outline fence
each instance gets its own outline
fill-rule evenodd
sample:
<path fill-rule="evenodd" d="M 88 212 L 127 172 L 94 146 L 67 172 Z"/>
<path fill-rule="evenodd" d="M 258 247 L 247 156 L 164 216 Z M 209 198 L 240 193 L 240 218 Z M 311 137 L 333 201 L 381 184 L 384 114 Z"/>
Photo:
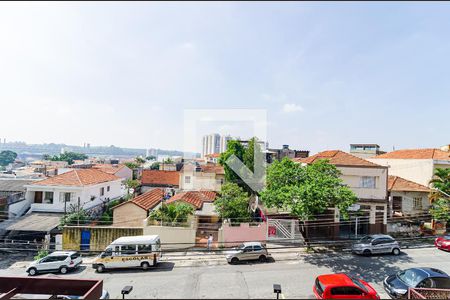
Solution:
<path fill-rule="evenodd" d="M 442 289 L 422 288 L 410 288 L 408 291 L 408 299 L 450 299 L 450 289 Z"/>

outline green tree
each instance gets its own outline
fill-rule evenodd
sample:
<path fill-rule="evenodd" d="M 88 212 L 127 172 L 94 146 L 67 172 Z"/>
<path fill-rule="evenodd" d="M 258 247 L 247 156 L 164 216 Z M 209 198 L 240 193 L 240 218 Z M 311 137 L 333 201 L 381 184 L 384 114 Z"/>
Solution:
<path fill-rule="evenodd" d="M 437 168 L 434 173 L 434 177 L 430 182 L 432 185 L 433 189 L 430 193 L 429 198 L 432 204 L 430 208 L 430 212 L 435 220 L 444 221 L 450 221 L 450 168 Z"/>
<path fill-rule="evenodd" d="M 132 195 L 134 196 L 136 192 L 137 187 L 141 186 L 139 180 L 133 179 L 128 179 L 125 181 L 125 185 L 127 189 L 127 198 L 131 197 L 130 196 L 130 189 L 133 189 L 133 193 Z"/>
<path fill-rule="evenodd" d="M 166 164 L 172 164 L 175 162 L 171 159 L 173 158 L 168 157 L 167 159 L 163 160 L 163 163 Z"/>
<path fill-rule="evenodd" d="M 86 154 L 73 152 L 65 152 L 65 153 L 51 157 L 50 160 L 55 161 L 64 161 L 68 162 L 69 166 L 73 164 L 75 160 L 83 160 L 88 158 L 88 156 Z"/>
<path fill-rule="evenodd" d="M 17 153 L 14 152 L 9 150 L 5 150 L 0 152 L 0 166 L 6 166 L 13 162 L 14 162 L 17 157 Z"/>
<path fill-rule="evenodd" d="M 42 160 L 51 160 L 52 156 L 48 154 L 43 154 L 42 156 Z"/>
<path fill-rule="evenodd" d="M 133 170 L 139 167 L 136 163 L 132 162 L 125 162 L 124 165 L 131 169 L 132 170 Z"/>
<path fill-rule="evenodd" d="M 251 218 L 249 207 L 249 196 L 247 192 L 241 187 L 235 183 L 226 183 L 222 185 L 219 197 L 218 197 L 214 203 L 215 209 L 216 211 L 223 220 L 229 219 L 231 223 L 249 222 Z"/>
<path fill-rule="evenodd" d="M 156 160 L 156 156 L 150 155 L 146 157 L 147 162 L 148 161 L 151 161 Z"/>
<path fill-rule="evenodd" d="M 135 159 L 135 163 L 139 166 L 145 163 L 146 161 L 144 158 L 140 157 L 136 157 Z"/>
<path fill-rule="evenodd" d="M 154 162 L 150 167 L 151 170 L 159 170 L 160 164 L 159 162 Z"/>
<path fill-rule="evenodd" d="M 325 160 L 320 160 L 310 165 L 304 166 L 294 162 L 288 158 L 285 158 L 281 161 L 276 161 L 268 167 L 267 176 L 267 185 L 261 194 L 261 198 L 264 204 L 268 207 L 275 207 L 290 211 L 294 215 L 303 220 L 313 219 L 315 215 L 322 213 L 328 208 L 333 207 L 337 207 L 344 218 L 348 216 L 347 208 L 355 203 L 357 199 L 356 195 L 346 186 L 345 186 L 340 178 L 341 173 L 334 165 L 330 164 Z"/>
<path fill-rule="evenodd" d="M 163 203 L 157 210 L 152 211 L 150 214 L 150 219 L 158 221 L 162 221 L 164 223 L 169 223 L 172 225 L 176 225 L 176 223 L 183 223 L 187 222 L 188 217 L 194 213 L 194 209 L 191 205 L 181 202 L 176 202 L 168 204 Z"/>

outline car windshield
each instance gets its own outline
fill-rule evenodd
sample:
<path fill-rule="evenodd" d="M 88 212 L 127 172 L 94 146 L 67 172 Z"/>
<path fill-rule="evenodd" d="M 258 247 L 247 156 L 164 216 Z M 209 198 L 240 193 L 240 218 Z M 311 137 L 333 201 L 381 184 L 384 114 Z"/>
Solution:
<path fill-rule="evenodd" d="M 359 287 L 361 289 L 366 292 L 368 292 L 367 288 L 357 279 L 356 278 L 350 277 L 353 283 Z"/>
<path fill-rule="evenodd" d="M 427 277 L 425 276 L 416 270 L 412 269 L 410 269 L 398 273 L 398 278 L 407 285 L 411 287 L 417 287 L 415 286 Z"/>
<path fill-rule="evenodd" d="M 238 249 L 244 249 L 245 247 L 245 245 L 244 244 L 240 244 L 238 247 Z"/>
<path fill-rule="evenodd" d="M 366 236 L 362 238 L 359 240 L 360 243 L 364 243 L 365 244 L 369 243 L 374 239 L 370 236 Z"/>

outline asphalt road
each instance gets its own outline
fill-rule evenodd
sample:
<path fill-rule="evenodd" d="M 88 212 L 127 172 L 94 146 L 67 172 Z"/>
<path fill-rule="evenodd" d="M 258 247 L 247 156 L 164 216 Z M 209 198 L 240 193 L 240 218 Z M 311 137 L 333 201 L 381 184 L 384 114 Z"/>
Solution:
<path fill-rule="evenodd" d="M 388 298 L 382 287 L 382 282 L 385 277 L 402 269 L 417 266 L 436 267 L 450 274 L 450 254 L 433 248 L 404 250 L 400 256 L 384 255 L 369 257 L 363 257 L 350 254 L 302 254 L 298 259 L 265 263 L 252 263 L 236 265 L 212 265 L 207 261 L 200 263 L 196 267 L 183 265 L 182 261 L 174 263 L 167 262 L 161 263 L 158 268 L 146 272 L 139 270 L 119 270 L 98 274 L 87 265 L 74 272 L 64 275 L 39 275 L 43 276 L 51 276 L 79 278 L 100 278 L 104 280 L 104 287 L 110 294 L 111 298 L 121 298 L 120 290 L 127 285 L 131 285 L 135 288 L 127 298 L 270 298 L 274 299 L 273 288 L 274 283 L 281 284 L 284 296 L 288 298 L 313 298 L 312 287 L 316 276 L 329 273 L 344 272 L 359 276 L 369 282 L 379 293 L 382 298 Z M 0 270 L 0 276 L 10 276 L 25 275 L 23 267 L 13 267 L 6 269 Z"/>

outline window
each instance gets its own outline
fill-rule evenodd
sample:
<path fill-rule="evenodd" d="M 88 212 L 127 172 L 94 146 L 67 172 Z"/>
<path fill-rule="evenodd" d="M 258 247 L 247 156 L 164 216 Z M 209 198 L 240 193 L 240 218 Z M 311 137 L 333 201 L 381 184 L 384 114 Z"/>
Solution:
<path fill-rule="evenodd" d="M 71 255 L 71 259 L 76 259 L 80 257 L 80 254 L 78 253 L 73 254 Z"/>
<path fill-rule="evenodd" d="M 136 254 L 136 246 L 134 245 L 122 245 L 121 248 L 121 255 L 127 255 Z"/>
<path fill-rule="evenodd" d="M 104 196 L 104 187 L 103 187 L 101 188 L 100 189 L 100 196 Z"/>
<path fill-rule="evenodd" d="M 191 177 L 189 176 L 185 176 L 185 183 L 189 184 L 190 182 L 191 184 Z"/>
<path fill-rule="evenodd" d="M 63 192 L 61 197 L 61 202 L 70 202 L 72 198 L 72 193 L 69 193 Z"/>
<path fill-rule="evenodd" d="M 422 202 L 422 198 L 420 197 L 414 197 L 413 200 L 413 208 L 416 210 L 421 210 L 423 209 Z"/>
<path fill-rule="evenodd" d="M 253 250 L 256 251 L 261 251 L 262 249 L 262 247 L 258 245 L 254 245 L 256 246 L 253 246 Z"/>
<path fill-rule="evenodd" d="M 107 192 L 111 191 L 110 190 L 110 186 L 107 186 Z"/>
<path fill-rule="evenodd" d="M 331 294 L 334 295 L 362 295 L 363 293 L 362 291 L 355 287 L 336 287 L 331 289 Z"/>
<path fill-rule="evenodd" d="M 362 176 L 361 178 L 360 187 L 363 188 L 372 188 L 372 189 L 376 187 L 376 177 L 372 176 Z"/>
<path fill-rule="evenodd" d="M 316 289 L 319 295 L 322 296 L 323 293 L 325 289 L 324 285 L 318 280 L 320 279 L 316 279 L 315 283 L 316 285 Z"/>
<path fill-rule="evenodd" d="M 53 204 L 53 194 L 55 193 L 51 192 L 44 192 L 44 201 L 42 202 L 49 204 Z"/>
<path fill-rule="evenodd" d="M 138 245 L 138 254 L 145 254 L 153 252 L 151 250 L 151 245 Z"/>

